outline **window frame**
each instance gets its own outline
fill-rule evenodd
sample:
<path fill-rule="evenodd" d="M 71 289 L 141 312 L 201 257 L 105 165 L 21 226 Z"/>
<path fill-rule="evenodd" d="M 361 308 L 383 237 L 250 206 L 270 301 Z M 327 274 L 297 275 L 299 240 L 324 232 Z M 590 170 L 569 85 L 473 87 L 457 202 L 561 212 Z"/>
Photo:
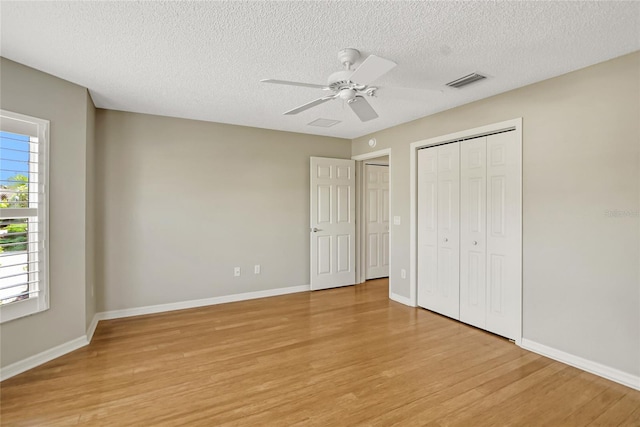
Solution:
<path fill-rule="evenodd" d="M 38 169 L 39 180 L 38 185 L 42 184 L 42 195 L 38 196 L 45 200 L 39 201 L 37 211 L 39 238 L 37 242 L 42 244 L 38 250 L 38 294 L 25 299 L 9 303 L 5 305 L 0 305 L 0 324 L 48 310 L 50 306 L 49 265 L 49 178 L 50 146 L 49 135 L 50 121 L 1 109 L 0 110 L 0 131 L 14 133 L 37 138 L 38 150 Z M 35 244 L 30 240 L 29 245 Z"/>

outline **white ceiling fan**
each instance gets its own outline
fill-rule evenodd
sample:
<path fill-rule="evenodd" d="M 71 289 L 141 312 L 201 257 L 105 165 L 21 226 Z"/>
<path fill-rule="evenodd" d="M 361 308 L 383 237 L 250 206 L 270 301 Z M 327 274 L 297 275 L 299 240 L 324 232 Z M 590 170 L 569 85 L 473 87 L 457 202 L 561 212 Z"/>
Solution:
<path fill-rule="evenodd" d="M 337 98 L 344 99 L 361 121 L 365 122 L 380 117 L 367 101 L 364 96 L 375 96 L 378 87 L 370 86 L 374 81 L 398 65 L 390 60 L 373 55 L 368 56 L 357 69 L 351 70 L 352 65 L 360 58 L 360 52 L 352 48 L 345 48 L 338 53 L 338 59 L 343 65 L 345 69 L 334 73 L 329 76 L 327 85 L 314 84 L 271 79 L 264 79 L 260 82 L 297 86 L 317 88 L 331 93 L 286 112 L 285 115 L 294 115 L 311 108 Z"/>

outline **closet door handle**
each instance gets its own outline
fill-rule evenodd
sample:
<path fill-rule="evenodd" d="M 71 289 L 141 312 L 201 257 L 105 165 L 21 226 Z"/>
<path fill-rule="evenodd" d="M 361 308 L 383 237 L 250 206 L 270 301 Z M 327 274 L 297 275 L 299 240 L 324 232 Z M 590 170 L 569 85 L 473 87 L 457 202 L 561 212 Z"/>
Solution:
<path fill-rule="evenodd" d="M 448 242 L 448 238 L 444 238 L 444 242 Z"/>
<path fill-rule="evenodd" d="M 477 241 L 473 241 L 473 244 L 474 246 L 478 244 L 478 242 Z"/>

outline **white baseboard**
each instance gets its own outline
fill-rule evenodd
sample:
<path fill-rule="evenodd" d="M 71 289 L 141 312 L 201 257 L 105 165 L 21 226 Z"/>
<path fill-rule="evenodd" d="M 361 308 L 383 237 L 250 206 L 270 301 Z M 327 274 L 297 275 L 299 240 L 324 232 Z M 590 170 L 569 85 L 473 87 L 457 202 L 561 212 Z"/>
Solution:
<path fill-rule="evenodd" d="M 389 298 L 392 300 L 397 302 L 408 306 L 412 307 L 416 306 L 411 302 L 410 298 L 409 298 L 393 293 L 389 292 Z"/>
<path fill-rule="evenodd" d="M 96 315 L 98 320 L 105 320 L 164 312 L 227 303 L 269 297 L 301 292 L 310 291 L 310 285 L 302 285 L 292 287 L 278 288 L 266 290 L 208 298 L 171 303 L 148 306 L 117 310 L 102 312 Z"/>
<path fill-rule="evenodd" d="M 533 341 L 523 338 L 519 345 L 523 348 L 585 371 L 624 385 L 633 389 L 640 390 L 640 377 L 619 370 L 596 362 L 591 361 Z"/>
<path fill-rule="evenodd" d="M 86 336 L 82 336 L 77 338 L 17 362 L 0 369 L 0 381 L 4 380 L 36 367 L 66 354 L 87 345 L 89 343 Z"/>
<path fill-rule="evenodd" d="M 99 313 L 95 313 L 93 318 L 87 330 L 86 335 L 87 342 L 90 343 L 92 339 L 96 329 L 98 323 L 100 319 L 99 318 Z"/>

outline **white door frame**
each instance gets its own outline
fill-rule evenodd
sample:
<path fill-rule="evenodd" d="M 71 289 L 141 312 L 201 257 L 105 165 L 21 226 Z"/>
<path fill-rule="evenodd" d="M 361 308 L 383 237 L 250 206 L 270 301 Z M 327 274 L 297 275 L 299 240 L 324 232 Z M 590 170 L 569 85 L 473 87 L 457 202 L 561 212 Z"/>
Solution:
<path fill-rule="evenodd" d="M 356 161 L 356 172 L 357 176 L 356 185 L 356 275 L 357 283 L 362 283 L 366 281 L 365 258 L 363 251 L 365 245 L 364 226 L 365 228 L 364 211 L 362 204 L 364 193 L 364 166 L 363 161 L 385 156 L 389 156 L 389 197 L 390 221 L 392 217 L 391 213 L 393 204 L 392 200 L 392 178 L 391 174 L 392 162 L 392 148 L 388 148 L 354 156 L 350 158 Z M 391 247 L 393 240 L 393 225 L 390 223 L 389 232 L 390 249 L 389 252 L 389 270 L 390 274 L 389 279 L 391 281 L 393 260 Z M 391 285 L 388 292 L 391 294 Z"/>
<path fill-rule="evenodd" d="M 520 151 L 522 154 L 522 117 L 505 121 L 423 140 L 417 141 L 410 144 L 410 264 L 409 268 L 410 290 L 409 302 L 411 306 L 417 307 L 417 151 L 421 148 L 473 138 L 489 134 L 513 129 L 515 131 L 517 142 L 520 146 Z M 517 329 L 519 333 L 515 340 L 516 344 L 520 345 L 522 338 L 522 274 L 521 276 L 519 294 L 519 316 L 517 316 L 520 324 Z M 522 183 L 522 155 L 519 159 L 520 177 Z M 520 217 L 522 220 L 522 188 L 520 194 Z M 522 229 L 520 229 L 520 240 L 522 243 Z"/>

